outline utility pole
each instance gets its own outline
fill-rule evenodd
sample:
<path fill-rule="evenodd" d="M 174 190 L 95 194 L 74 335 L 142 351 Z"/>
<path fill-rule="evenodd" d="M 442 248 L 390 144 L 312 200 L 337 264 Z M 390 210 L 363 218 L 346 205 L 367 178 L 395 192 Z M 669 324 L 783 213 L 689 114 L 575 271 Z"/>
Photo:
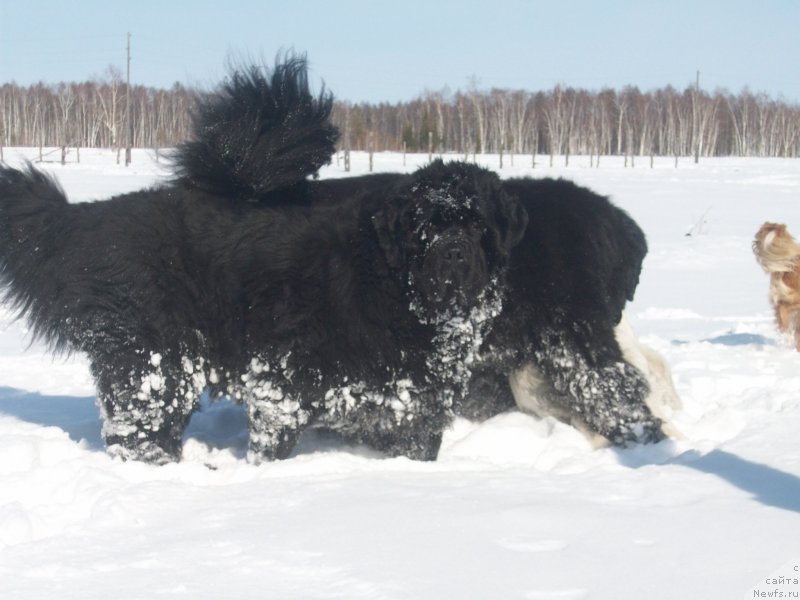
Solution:
<path fill-rule="evenodd" d="M 699 109 L 700 75 L 699 69 L 696 73 L 696 84 L 695 88 L 693 112 L 694 124 L 693 128 L 695 137 L 695 151 L 694 160 L 695 164 L 699 163 L 700 145 L 701 145 L 700 136 Z"/>
<path fill-rule="evenodd" d="M 130 65 L 131 59 L 130 46 L 131 34 L 127 33 L 127 64 L 126 87 L 126 124 L 127 138 L 125 156 L 125 165 L 128 166 L 131 162 L 132 132 L 131 110 L 130 87 Z"/>

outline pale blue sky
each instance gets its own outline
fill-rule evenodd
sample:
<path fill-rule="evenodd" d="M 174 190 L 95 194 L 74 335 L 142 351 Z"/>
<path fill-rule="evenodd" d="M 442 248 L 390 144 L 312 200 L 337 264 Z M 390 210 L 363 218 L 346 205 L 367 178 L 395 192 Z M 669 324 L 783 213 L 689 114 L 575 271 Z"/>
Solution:
<path fill-rule="evenodd" d="M 0 0 L 0 82 L 82 81 L 103 75 L 110 64 L 124 70 L 126 32 L 132 33 L 132 82 L 164 88 L 177 81 L 187 84 L 209 86 L 225 75 L 226 57 L 244 55 L 272 59 L 281 48 L 307 52 L 315 81 L 323 80 L 339 98 L 355 101 L 395 101 L 412 99 L 425 90 L 466 89 L 474 79 L 479 88 L 548 89 L 557 83 L 593 89 L 634 85 L 646 90 L 670 84 L 680 89 L 693 82 L 699 69 L 703 89 L 726 88 L 736 93 L 744 87 L 800 103 L 800 0 L 601 0 L 535 0 L 213 0 Z"/>

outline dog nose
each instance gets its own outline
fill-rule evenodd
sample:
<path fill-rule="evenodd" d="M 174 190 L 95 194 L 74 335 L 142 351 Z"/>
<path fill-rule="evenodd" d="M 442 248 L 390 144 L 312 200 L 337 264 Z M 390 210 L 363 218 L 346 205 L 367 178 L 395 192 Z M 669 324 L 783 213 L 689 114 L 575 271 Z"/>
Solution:
<path fill-rule="evenodd" d="M 463 245 L 455 242 L 448 245 L 444 250 L 444 259 L 450 263 L 463 263 L 466 259 Z"/>
<path fill-rule="evenodd" d="M 444 263 L 454 267 L 459 267 L 466 263 L 469 255 L 469 243 L 462 235 L 456 234 L 446 235 L 441 242 L 440 255 Z"/>

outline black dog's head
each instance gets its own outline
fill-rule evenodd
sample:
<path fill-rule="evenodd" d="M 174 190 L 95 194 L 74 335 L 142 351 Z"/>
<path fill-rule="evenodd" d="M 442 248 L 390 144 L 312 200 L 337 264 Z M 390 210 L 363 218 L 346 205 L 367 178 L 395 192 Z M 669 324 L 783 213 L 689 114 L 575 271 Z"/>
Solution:
<path fill-rule="evenodd" d="M 484 292 L 500 275 L 507 262 L 510 249 L 523 237 L 527 222 L 527 214 L 517 200 L 503 191 L 499 177 L 492 172 L 468 163 L 436 161 L 430 165 L 418 171 L 397 190 L 394 196 L 373 219 L 381 246 L 391 267 L 402 276 L 407 277 L 411 290 L 426 315 L 434 315 L 454 310 L 463 311 L 475 306 Z"/>

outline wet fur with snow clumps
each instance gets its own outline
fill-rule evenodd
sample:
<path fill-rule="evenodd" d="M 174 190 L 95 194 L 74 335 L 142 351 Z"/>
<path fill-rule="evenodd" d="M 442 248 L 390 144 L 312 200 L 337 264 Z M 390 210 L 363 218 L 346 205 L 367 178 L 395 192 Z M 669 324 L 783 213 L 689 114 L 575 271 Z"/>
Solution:
<path fill-rule="evenodd" d="M 797 350 L 800 351 L 800 246 L 790 234 L 785 224 L 765 222 L 761 227 L 755 237 L 752 247 L 758 261 L 764 271 L 770 275 L 769 300 L 775 311 L 776 322 L 779 330 L 792 336 Z"/>
<path fill-rule="evenodd" d="M 663 437 L 660 421 L 646 405 L 650 387 L 640 371 L 625 360 L 614 333 L 626 301 L 632 299 L 647 248 L 643 232 L 632 219 L 603 196 L 564 180 L 519 178 L 501 182 L 502 193 L 520 202 L 529 218 L 521 243 L 514 243 L 498 286 L 503 310 L 481 337 L 486 339 L 469 365 L 461 365 L 460 374 L 473 378 L 466 398 L 458 399 L 456 409 L 473 418 L 485 418 L 513 404 L 508 377 L 533 365 L 545 378 L 560 406 L 570 421 L 584 421 L 591 430 L 616 444 L 656 441 Z M 384 195 L 407 176 L 394 173 L 326 182 L 327 194 L 310 195 L 301 191 L 307 183 L 298 183 L 299 192 L 274 194 L 263 182 L 272 165 L 259 136 L 238 136 L 231 163 L 227 143 L 217 144 L 216 131 L 262 131 L 249 115 L 261 116 L 263 92 L 251 93 L 257 78 L 251 70 L 242 94 L 238 86 L 227 85 L 201 112 L 200 140 L 182 147 L 178 153 L 179 175 L 193 184 L 225 195 L 230 189 L 243 190 L 237 197 L 267 205 L 304 205 L 323 212 L 346 197 L 366 193 Z M 412 274 L 412 294 L 437 295 L 435 280 Z M 316 168 L 326 147 L 317 143 L 307 159 L 307 169 Z M 403 250 L 406 245 L 383 239 L 382 248 L 390 255 Z M 392 218 L 399 230 L 417 227 L 411 219 Z M 441 167 L 466 177 L 469 170 L 465 165 Z M 323 126 L 318 111 L 304 109 L 317 126 Z M 458 223 L 456 213 L 444 215 L 451 225 Z M 330 139 L 328 129 L 321 138 Z M 197 154 L 206 158 L 198 163 Z"/>
<path fill-rule="evenodd" d="M 194 137 L 175 152 L 176 173 L 171 184 L 94 203 L 71 205 L 55 181 L 35 169 L 0 168 L 0 274 L 9 301 L 28 317 L 35 333 L 59 350 L 79 350 L 88 354 L 104 420 L 103 433 L 112 454 L 159 463 L 180 458 L 182 433 L 204 390 L 238 399 L 247 407 L 250 433 L 248 458 L 255 462 L 288 456 L 304 428 L 322 424 L 389 454 L 433 460 L 454 411 L 482 419 L 514 404 L 508 378 L 527 371 L 538 373 L 553 407 L 616 444 L 661 440 L 660 420 L 647 407 L 648 386 L 643 374 L 627 361 L 614 335 L 625 302 L 633 296 L 646 247 L 644 236 L 630 217 L 599 195 L 565 181 L 516 179 L 501 182 L 497 175 L 471 164 L 435 162 L 411 175 L 386 174 L 317 181 L 308 180 L 332 155 L 337 132 L 329 123 L 331 96 L 309 92 L 304 59 L 290 58 L 270 72 L 255 68 L 236 72 L 195 113 Z"/>
<path fill-rule="evenodd" d="M 633 299 L 647 246 L 644 234 L 630 216 L 601 195 L 566 180 L 521 178 L 505 180 L 502 186 L 519 200 L 529 216 L 524 239 L 512 249 L 506 280 L 505 301 L 481 349 L 482 361 L 475 366 L 470 392 L 463 402 L 462 414 L 484 418 L 516 404 L 527 410 L 532 401 L 521 390 L 535 388 L 539 416 L 554 416 L 569 423 L 581 423 L 584 429 L 617 445 L 639 442 L 655 442 L 665 437 L 661 420 L 648 405 L 651 387 L 644 373 L 625 356 L 616 335 L 626 301 Z M 521 386 L 519 382 L 532 379 L 525 374 L 535 373 L 536 385 Z"/>
<path fill-rule="evenodd" d="M 615 338 L 621 349 L 624 360 L 643 374 L 649 386 L 649 392 L 643 401 L 653 416 L 662 421 L 662 432 L 674 439 L 682 439 L 682 435 L 671 422 L 672 413 L 682 408 L 682 404 L 674 386 L 669 366 L 663 357 L 653 349 L 646 346 L 637 339 L 624 314 L 621 320 L 614 330 Z M 510 374 L 509 381 L 514 398 L 519 409 L 538 417 L 554 417 L 571 425 L 580 431 L 597 447 L 608 446 L 612 442 L 588 425 L 579 411 L 571 410 L 571 401 L 566 394 L 557 394 L 534 363 L 530 362 Z"/>
<path fill-rule="evenodd" d="M 250 203 L 215 188 L 203 189 L 186 180 L 93 203 L 71 204 L 53 178 L 29 166 L 22 170 L 0 166 L 0 274 L 9 301 L 28 317 L 35 334 L 56 348 L 87 353 L 103 418 L 103 434 L 110 452 L 123 458 L 162 463 L 180 458 L 182 433 L 204 389 L 240 400 L 247 407 L 250 435 L 248 458 L 254 462 L 287 457 L 304 428 L 322 424 L 390 455 L 435 460 L 454 402 L 468 384 L 470 364 L 502 302 L 503 278 L 510 250 L 523 233 L 527 218 L 517 201 L 504 191 L 496 174 L 472 165 L 437 162 L 411 175 L 390 179 L 363 177 L 344 182 L 302 180 L 284 190 L 269 189 L 269 202 Z"/>

